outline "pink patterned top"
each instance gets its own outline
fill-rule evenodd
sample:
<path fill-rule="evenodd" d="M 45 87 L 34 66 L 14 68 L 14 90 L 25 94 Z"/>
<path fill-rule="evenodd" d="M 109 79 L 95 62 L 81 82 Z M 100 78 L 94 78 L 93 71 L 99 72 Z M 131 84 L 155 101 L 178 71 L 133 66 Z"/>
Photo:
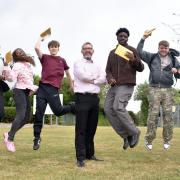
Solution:
<path fill-rule="evenodd" d="M 30 90 L 35 92 L 37 90 L 38 86 L 34 85 L 33 82 L 33 70 L 31 64 L 27 62 L 18 62 L 14 63 L 12 70 L 6 70 L 8 71 L 7 76 L 8 81 L 14 81 L 15 83 L 15 84 L 14 88 L 21 89 L 30 89 Z"/>

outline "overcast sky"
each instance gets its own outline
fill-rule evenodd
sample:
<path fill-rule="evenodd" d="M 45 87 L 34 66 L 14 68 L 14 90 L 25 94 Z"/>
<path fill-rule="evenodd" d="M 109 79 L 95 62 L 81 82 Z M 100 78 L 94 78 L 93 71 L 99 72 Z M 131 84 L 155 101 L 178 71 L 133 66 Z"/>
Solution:
<path fill-rule="evenodd" d="M 84 42 L 89 41 L 94 45 L 95 52 L 93 58 L 96 63 L 104 69 L 105 68 L 109 51 L 115 47 L 117 43 L 115 33 L 119 27 L 126 27 L 130 30 L 129 44 L 136 47 L 143 33 L 147 29 L 156 28 L 151 37 L 146 41 L 144 49 L 151 52 L 157 52 L 157 45 L 160 40 L 165 39 L 169 41 L 171 45 L 171 47 L 180 49 L 177 39 L 180 39 L 180 35 L 176 35 L 168 26 L 178 29 L 180 34 L 180 14 L 180 4 L 179 0 L 173 0 L 169 1 L 161 0 L 151 0 L 147 1 L 143 0 L 113 0 L 109 1 L 101 0 L 51 0 L 0 0 L 0 44 L 1 48 L 0 51 L 3 56 L 9 50 L 13 51 L 17 47 L 23 48 L 28 53 L 35 56 L 36 64 L 35 73 L 40 75 L 41 68 L 34 50 L 34 45 L 39 36 L 40 33 L 49 27 L 52 29 L 52 36 L 42 43 L 42 50 L 46 53 L 48 52 L 47 45 L 48 41 L 54 39 L 59 41 L 61 45 L 60 50 L 60 55 L 65 58 L 70 67 L 70 72 L 72 72 L 73 63 L 82 57 L 80 52 L 81 50 L 81 46 Z M 148 71 L 147 65 L 145 71 L 137 74 L 137 84 L 142 83 L 148 79 L 149 69 Z M 139 106 L 132 101 L 131 102 L 128 107 L 129 110 L 137 111 Z M 179 88 L 179 83 L 175 86 Z M 176 17 L 173 13 L 177 13 Z"/>

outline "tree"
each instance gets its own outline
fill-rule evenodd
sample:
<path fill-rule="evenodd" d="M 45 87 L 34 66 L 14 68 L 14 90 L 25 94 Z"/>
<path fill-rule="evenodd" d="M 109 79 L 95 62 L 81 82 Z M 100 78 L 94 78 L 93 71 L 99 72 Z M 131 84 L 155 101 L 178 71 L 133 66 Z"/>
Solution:
<path fill-rule="evenodd" d="M 136 114 L 132 111 L 128 111 L 128 112 L 131 117 L 133 121 L 136 125 L 139 125 L 138 119 Z"/>
<path fill-rule="evenodd" d="M 134 100 L 141 100 L 141 110 L 138 114 L 139 120 L 138 119 L 139 125 L 144 125 L 148 124 L 145 122 L 147 122 L 148 112 L 149 105 L 147 96 L 149 91 L 148 88 L 148 84 L 145 80 L 145 83 L 143 84 L 138 85 L 135 91 L 134 98 Z"/>
<path fill-rule="evenodd" d="M 148 115 L 148 111 L 149 105 L 147 96 L 149 92 L 148 88 L 148 84 L 145 80 L 145 83 L 143 84 L 138 85 L 135 91 L 134 98 L 134 100 L 141 100 L 141 110 L 142 111 L 138 112 L 139 121 L 139 125 L 146 125 Z M 180 89 L 175 89 L 173 88 L 172 90 L 174 102 L 175 105 L 180 104 Z"/>
<path fill-rule="evenodd" d="M 174 102 L 175 105 L 180 104 L 180 89 L 173 89 L 175 88 L 172 89 L 173 93 L 173 97 L 175 98 L 173 98 Z"/>
<path fill-rule="evenodd" d="M 69 102 L 74 100 L 74 94 L 70 87 L 69 80 L 65 77 L 62 82 L 62 83 L 60 91 L 63 95 L 63 102 L 64 104 L 68 104 Z"/>
<path fill-rule="evenodd" d="M 101 86 L 101 90 L 99 94 L 100 100 L 99 107 L 100 105 L 100 111 L 104 111 L 104 104 L 106 95 L 108 90 L 109 90 L 110 86 L 108 84 L 104 84 L 102 85 Z"/>
<path fill-rule="evenodd" d="M 16 106 L 15 105 L 13 97 L 12 90 L 10 90 L 4 93 L 5 106 L 12 107 Z"/>

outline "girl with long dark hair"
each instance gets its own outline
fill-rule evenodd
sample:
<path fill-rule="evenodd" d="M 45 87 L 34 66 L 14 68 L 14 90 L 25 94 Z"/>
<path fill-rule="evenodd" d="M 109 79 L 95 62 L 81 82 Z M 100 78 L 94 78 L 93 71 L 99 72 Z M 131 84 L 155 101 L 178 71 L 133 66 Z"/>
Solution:
<path fill-rule="evenodd" d="M 31 107 L 29 99 L 29 95 L 36 91 L 38 87 L 37 86 L 33 84 L 33 72 L 32 65 L 35 66 L 34 59 L 30 56 L 25 53 L 22 49 L 18 48 L 17 47 L 12 54 L 14 63 L 12 69 L 13 70 L 6 70 L 3 72 L 5 76 L 6 80 L 15 82 L 15 85 L 13 89 L 13 97 L 15 102 L 16 110 L 16 114 L 15 118 L 12 123 L 12 125 L 10 131 L 3 134 L 4 138 L 4 142 L 6 147 L 8 151 L 12 152 L 16 151 L 14 143 L 14 138 L 17 131 L 24 126 L 29 119 L 30 117 Z"/>

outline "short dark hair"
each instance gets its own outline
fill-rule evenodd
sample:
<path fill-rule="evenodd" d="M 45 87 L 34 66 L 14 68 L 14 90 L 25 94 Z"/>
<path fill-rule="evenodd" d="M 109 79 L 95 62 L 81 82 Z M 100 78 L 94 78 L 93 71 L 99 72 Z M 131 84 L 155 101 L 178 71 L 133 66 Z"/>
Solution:
<path fill-rule="evenodd" d="M 119 28 L 116 33 L 116 37 L 117 35 L 118 37 L 119 33 L 123 32 L 127 33 L 128 36 L 128 38 L 130 34 L 128 29 L 126 28 Z"/>
<path fill-rule="evenodd" d="M 48 48 L 50 48 L 52 46 L 56 46 L 60 47 L 60 43 L 58 41 L 54 40 L 50 41 L 48 44 Z"/>
<path fill-rule="evenodd" d="M 169 47 L 169 42 L 165 40 L 163 40 L 159 42 L 159 46 L 162 45 L 166 47 Z"/>
<path fill-rule="evenodd" d="M 93 47 L 92 43 L 88 42 L 84 42 L 86 43 L 83 43 L 82 48 L 82 50 L 84 46 L 87 45 L 91 45 Z"/>

